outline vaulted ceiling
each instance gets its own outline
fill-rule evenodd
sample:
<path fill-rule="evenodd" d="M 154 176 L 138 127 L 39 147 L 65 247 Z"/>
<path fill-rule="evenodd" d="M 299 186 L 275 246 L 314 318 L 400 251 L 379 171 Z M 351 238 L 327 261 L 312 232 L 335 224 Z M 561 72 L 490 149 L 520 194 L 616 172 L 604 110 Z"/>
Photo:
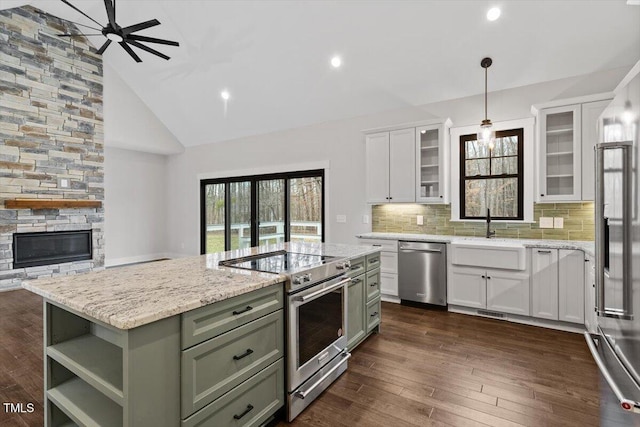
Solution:
<path fill-rule="evenodd" d="M 332 1 L 173 1 L 117 0 L 117 20 L 122 27 L 155 18 L 163 24 L 138 34 L 180 41 L 181 47 L 152 46 L 172 57 L 169 62 L 138 50 L 143 63 L 135 63 L 120 46 L 113 45 L 104 53 L 104 60 L 121 76 L 185 147 L 322 122 L 482 93 L 485 76 L 479 64 L 481 57 L 492 56 L 494 63 L 490 70 L 489 91 L 504 89 L 634 64 L 640 57 L 640 6 L 627 5 L 625 0 L 582 1 L 477 1 L 372 1 L 354 0 Z M 29 3 L 59 17 L 86 24 L 91 22 L 58 0 L 0 1 L 1 8 Z M 103 0 L 70 0 L 74 4 L 101 23 L 107 21 Z M 501 6 L 502 16 L 495 22 L 486 21 L 485 12 L 493 5 Z M 336 53 L 343 58 L 343 67 L 333 70 L 328 61 Z M 227 88 L 231 96 L 226 106 L 219 93 Z M 89 37 L 96 46 L 103 45 L 104 37 Z"/>

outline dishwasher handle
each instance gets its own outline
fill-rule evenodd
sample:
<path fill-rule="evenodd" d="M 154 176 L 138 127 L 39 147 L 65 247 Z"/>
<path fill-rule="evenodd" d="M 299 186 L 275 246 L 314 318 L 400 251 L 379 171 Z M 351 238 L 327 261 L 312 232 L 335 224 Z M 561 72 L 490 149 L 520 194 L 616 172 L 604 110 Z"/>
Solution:
<path fill-rule="evenodd" d="M 400 247 L 400 251 L 404 252 L 405 253 L 416 253 L 414 252 L 421 253 L 419 252 L 428 253 L 441 253 L 443 252 L 439 249 L 422 249 L 408 248 Z"/>

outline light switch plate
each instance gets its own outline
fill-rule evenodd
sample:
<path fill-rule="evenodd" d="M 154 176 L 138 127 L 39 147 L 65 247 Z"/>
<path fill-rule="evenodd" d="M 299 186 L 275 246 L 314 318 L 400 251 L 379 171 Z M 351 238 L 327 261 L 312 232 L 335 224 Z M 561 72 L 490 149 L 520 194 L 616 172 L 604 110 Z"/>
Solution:
<path fill-rule="evenodd" d="M 416 222 L 417 220 L 417 225 L 423 225 L 424 223 L 423 215 L 417 215 Z"/>
<path fill-rule="evenodd" d="M 539 228 L 554 228 L 554 218 L 550 217 L 540 217 L 539 222 Z"/>
<path fill-rule="evenodd" d="M 66 178 L 59 178 L 58 181 L 58 187 L 61 188 L 69 188 L 70 186 L 70 179 Z"/>
<path fill-rule="evenodd" d="M 369 224 L 370 220 L 370 219 L 369 215 L 363 215 L 363 220 L 362 218 L 363 224 Z"/>
<path fill-rule="evenodd" d="M 554 228 L 558 229 L 562 229 L 564 225 L 564 221 L 563 217 L 554 217 L 553 220 L 553 224 Z"/>
<path fill-rule="evenodd" d="M 346 223 L 347 221 L 347 216 L 342 214 L 338 215 L 336 215 L 336 222 L 339 223 Z"/>

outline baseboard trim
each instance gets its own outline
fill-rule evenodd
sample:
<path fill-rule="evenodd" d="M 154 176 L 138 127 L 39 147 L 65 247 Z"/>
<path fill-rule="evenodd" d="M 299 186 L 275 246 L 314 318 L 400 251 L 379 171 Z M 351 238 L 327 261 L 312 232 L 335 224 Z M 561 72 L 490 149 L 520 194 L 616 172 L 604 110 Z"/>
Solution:
<path fill-rule="evenodd" d="M 395 296 L 385 294 L 381 294 L 381 301 L 399 304 L 401 303 L 401 299 Z"/>
<path fill-rule="evenodd" d="M 165 258 L 171 258 L 168 254 L 164 253 L 160 253 L 158 254 L 149 254 L 130 257 L 126 257 L 111 259 L 105 259 L 105 267 L 109 268 L 113 267 L 139 263 L 159 260 Z"/>
<path fill-rule="evenodd" d="M 507 313 L 502 313 L 505 317 L 499 318 L 478 314 L 478 309 L 459 306 L 449 305 L 448 307 L 448 311 L 461 314 L 465 314 L 497 320 L 506 321 L 533 326 L 542 327 L 552 329 L 581 334 L 585 332 L 585 327 L 564 322 L 516 315 Z"/>

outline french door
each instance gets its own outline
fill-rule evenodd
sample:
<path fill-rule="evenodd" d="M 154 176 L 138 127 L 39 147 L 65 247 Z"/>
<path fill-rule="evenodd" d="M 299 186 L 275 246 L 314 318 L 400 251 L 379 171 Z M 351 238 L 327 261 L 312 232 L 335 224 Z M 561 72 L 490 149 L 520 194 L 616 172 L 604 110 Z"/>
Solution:
<path fill-rule="evenodd" d="M 206 180 L 201 180 L 201 253 L 209 253 L 291 241 L 324 242 L 324 170 L 296 172 Z"/>

